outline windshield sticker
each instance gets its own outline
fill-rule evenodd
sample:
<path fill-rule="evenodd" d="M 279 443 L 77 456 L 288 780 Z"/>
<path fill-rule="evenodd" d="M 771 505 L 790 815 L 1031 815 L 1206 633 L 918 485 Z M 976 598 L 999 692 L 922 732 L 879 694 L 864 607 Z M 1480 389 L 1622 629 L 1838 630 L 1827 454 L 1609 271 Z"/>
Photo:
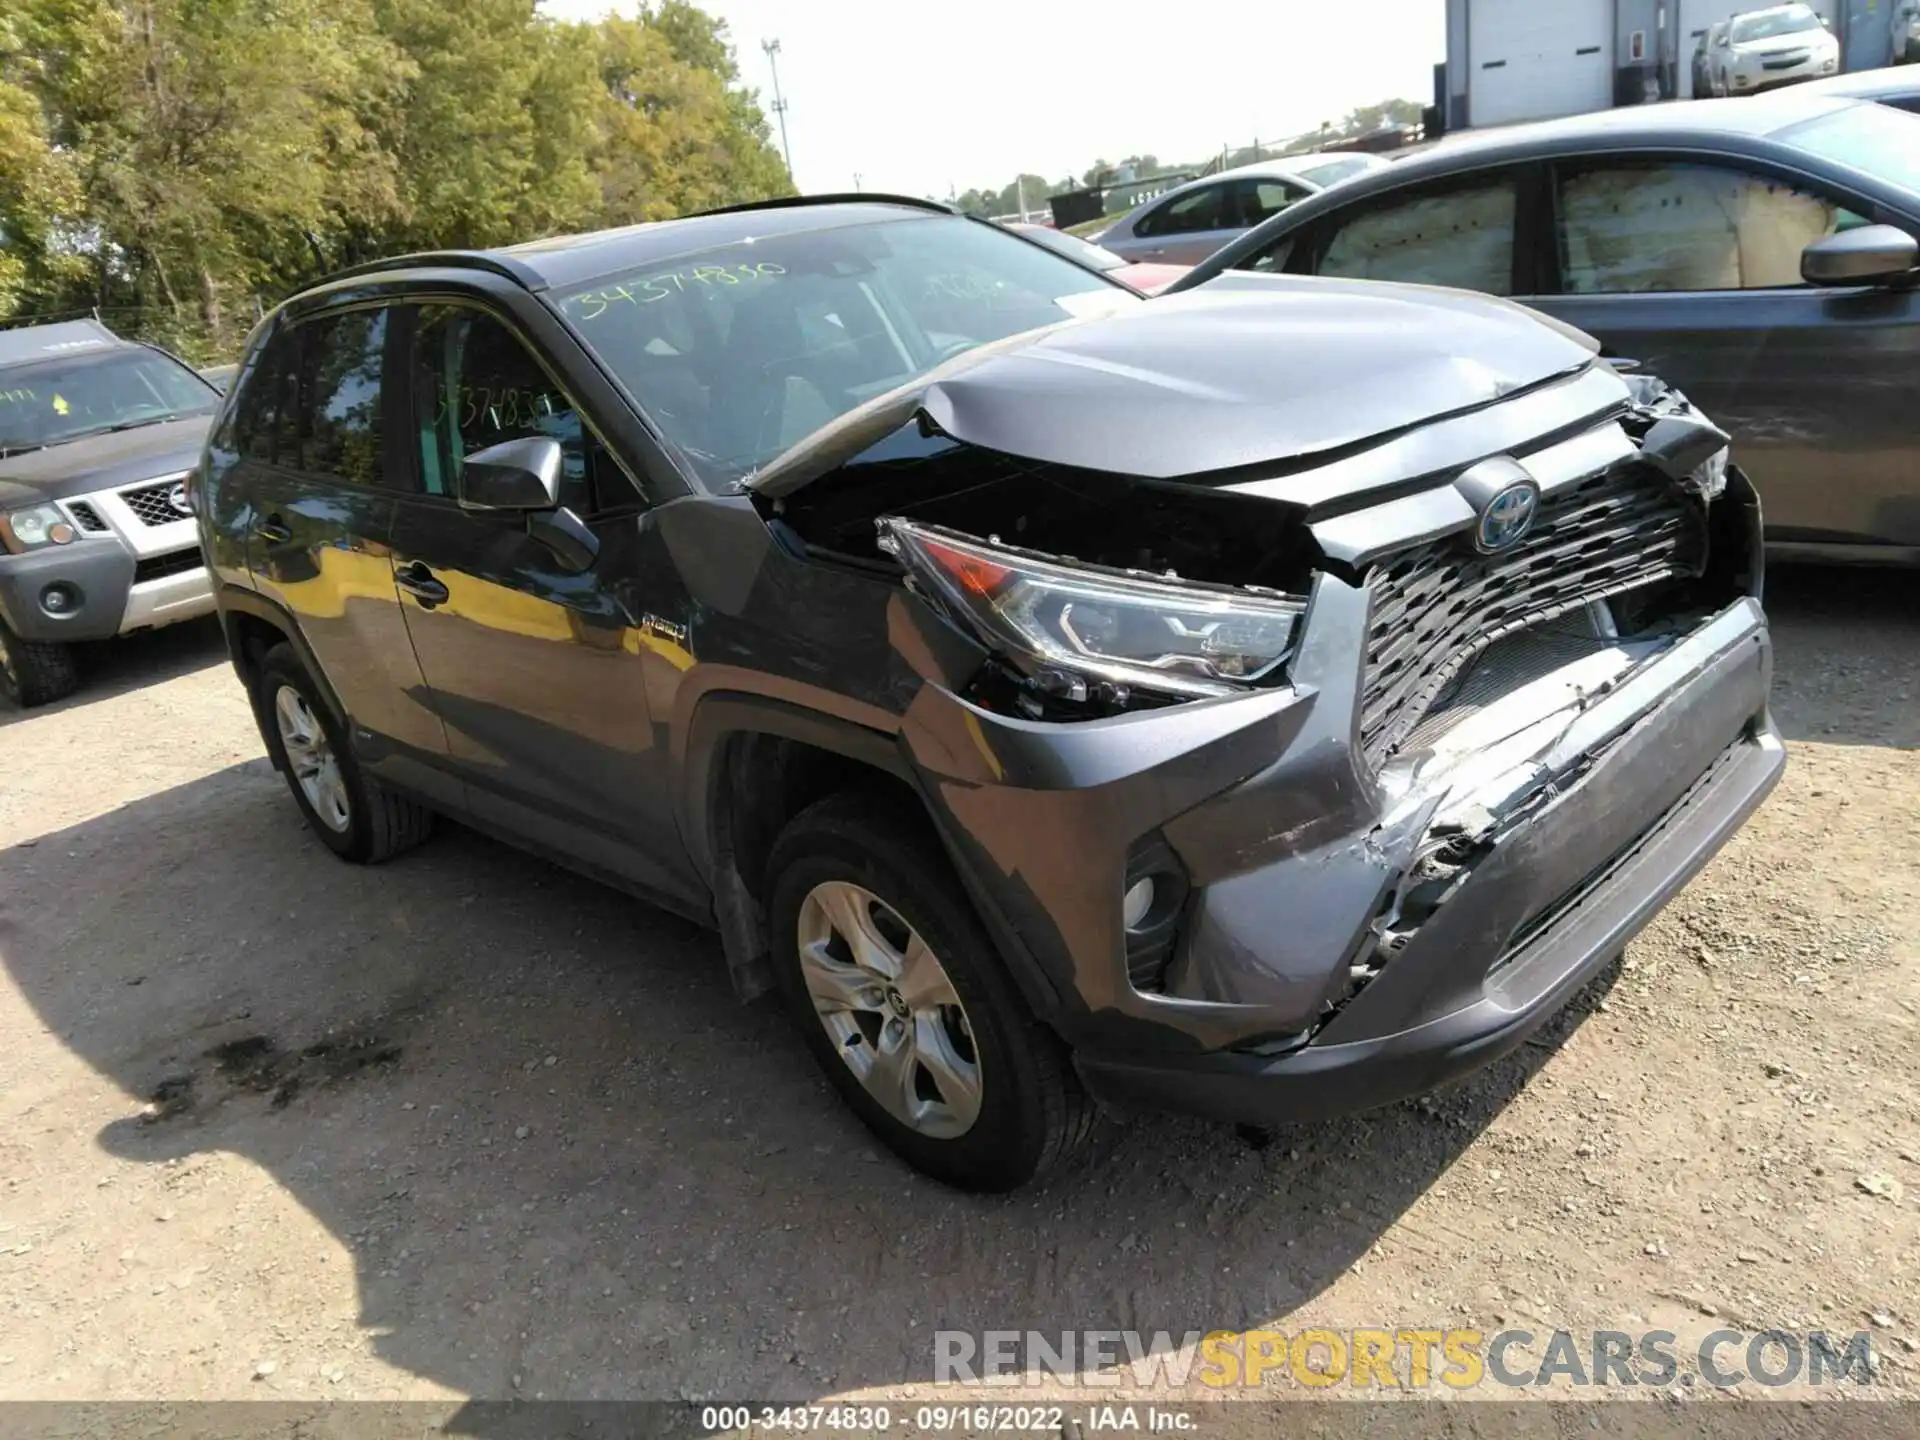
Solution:
<path fill-rule="evenodd" d="M 67 400 L 60 394 L 56 392 L 52 398 L 51 404 L 55 412 L 63 416 L 70 413 L 71 406 Z"/>
<path fill-rule="evenodd" d="M 523 390 L 517 387 L 497 389 L 462 385 L 455 401 L 444 391 L 440 391 L 433 424 L 436 428 L 445 423 L 450 415 L 457 415 L 457 428 L 464 433 L 476 430 L 503 431 L 538 429 L 542 423 L 562 413 L 562 406 L 555 403 L 555 397 L 551 392 Z"/>
<path fill-rule="evenodd" d="M 786 275 L 786 267 L 773 262 L 760 262 L 752 264 L 699 266 L 683 271 L 665 272 L 626 283 L 568 297 L 563 303 L 567 308 L 578 307 L 574 313 L 582 322 L 596 320 L 616 306 L 651 304 L 681 294 L 744 284 Z"/>

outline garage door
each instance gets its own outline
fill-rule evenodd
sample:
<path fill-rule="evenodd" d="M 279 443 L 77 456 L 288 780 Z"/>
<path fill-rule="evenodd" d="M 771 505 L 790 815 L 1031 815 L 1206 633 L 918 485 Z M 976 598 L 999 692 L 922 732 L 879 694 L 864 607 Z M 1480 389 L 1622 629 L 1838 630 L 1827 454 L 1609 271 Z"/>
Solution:
<path fill-rule="evenodd" d="M 1486 126 L 1605 109 L 1613 104 L 1614 5 L 1611 0 L 1469 0 L 1469 120 L 1473 126 Z"/>

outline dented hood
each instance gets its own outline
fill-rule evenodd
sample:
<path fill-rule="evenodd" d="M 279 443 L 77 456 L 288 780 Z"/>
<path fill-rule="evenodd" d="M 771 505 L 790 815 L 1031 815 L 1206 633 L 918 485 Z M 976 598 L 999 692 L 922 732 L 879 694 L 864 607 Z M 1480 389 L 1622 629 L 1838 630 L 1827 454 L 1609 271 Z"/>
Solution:
<path fill-rule="evenodd" d="M 1478 407 L 1591 364 L 1598 345 L 1579 332 L 1509 302 L 1453 290 L 1309 278 L 1227 275 L 1196 289 L 1095 318 L 1066 322 L 971 351 L 823 427 L 750 477 L 747 486 L 770 497 L 788 494 L 836 468 L 919 414 L 958 441 L 1032 460 L 1156 479 L 1195 477 L 1332 452 Z"/>

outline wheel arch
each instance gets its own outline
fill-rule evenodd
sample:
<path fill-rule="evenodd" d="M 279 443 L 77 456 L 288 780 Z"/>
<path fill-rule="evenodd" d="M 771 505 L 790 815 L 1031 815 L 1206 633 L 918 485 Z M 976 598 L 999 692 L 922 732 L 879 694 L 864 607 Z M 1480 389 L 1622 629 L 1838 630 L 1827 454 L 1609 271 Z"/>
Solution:
<path fill-rule="evenodd" d="M 351 722 L 338 696 L 291 614 L 272 600 L 239 586 L 223 585 L 217 597 L 218 611 L 231 662 L 254 706 L 256 719 L 264 737 L 267 718 L 261 711 L 255 683 L 262 658 L 275 644 L 288 643 L 312 678 L 321 699 L 344 732 L 351 735 Z"/>
<path fill-rule="evenodd" d="M 828 795 L 859 788 L 925 827 L 951 865 L 1008 964 L 1018 987 L 1038 1015 L 1049 1016 L 1058 1009 L 1060 995 L 949 842 L 914 770 L 894 737 L 870 727 L 772 698 L 741 692 L 713 692 L 701 698 L 688 726 L 683 773 L 683 833 L 697 870 L 708 878 L 735 992 L 744 1003 L 772 989 L 770 946 L 764 923 L 765 867 L 776 837 L 794 814 Z"/>

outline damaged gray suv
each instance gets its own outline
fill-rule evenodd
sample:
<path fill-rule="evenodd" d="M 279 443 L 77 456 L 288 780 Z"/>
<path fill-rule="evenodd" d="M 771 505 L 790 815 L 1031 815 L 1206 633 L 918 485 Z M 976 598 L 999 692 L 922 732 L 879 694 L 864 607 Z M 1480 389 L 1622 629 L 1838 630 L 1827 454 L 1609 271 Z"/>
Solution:
<path fill-rule="evenodd" d="M 1455 1079 L 1514 1047 L 1605 965 L 1744 820 L 1779 778 L 1755 498 L 1717 429 L 1658 381 L 1616 372 L 1583 334 L 1504 302 L 1447 290 L 1238 275 L 1150 302 L 1023 238 L 922 203 L 864 196 L 785 202 L 492 252 L 415 254 L 330 278 L 262 322 L 214 430 L 193 497 L 229 643 L 272 758 L 317 837 L 347 860 L 377 862 L 422 839 L 443 813 L 715 926 L 736 993 L 780 992 L 824 1071 L 879 1138 L 931 1175 L 977 1190 L 1015 1187 L 1074 1149 L 1099 1101 L 1262 1124 L 1370 1107 Z"/>

